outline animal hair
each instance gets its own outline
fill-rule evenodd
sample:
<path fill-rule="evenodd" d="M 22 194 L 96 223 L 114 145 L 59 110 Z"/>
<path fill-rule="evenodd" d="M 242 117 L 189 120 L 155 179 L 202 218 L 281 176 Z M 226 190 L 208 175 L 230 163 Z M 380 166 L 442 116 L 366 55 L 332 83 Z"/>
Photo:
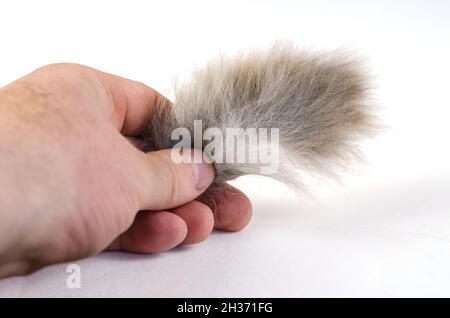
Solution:
<path fill-rule="evenodd" d="M 358 141 L 361 137 L 370 136 L 376 129 L 376 117 L 369 99 L 370 95 L 367 77 L 361 62 L 345 52 L 334 52 L 322 54 L 316 54 L 304 51 L 292 45 L 279 43 L 266 50 L 254 50 L 228 57 L 221 56 L 211 61 L 204 67 L 193 72 L 189 81 L 184 82 L 175 89 L 175 103 L 169 107 L 162 105 L 156 109 L 144 132 L 144 150 L 150 151 L 174 147 L 176 141 L 171 140 L 171 132 L 178 127 L 186 127 L 194 135 L 194 120 L 202 119 L 204 130 L 210 127 L 226 128 L 231 127 L 279 128 L 279 170 L 270 176 L 294 187 L 302 187 L 302 173 L 315 173 L 333 176 L 340 167 L 346 167 L 351 160 L 359 157 Z M 216 175 L 215 182 L 220 183 L 247 174 L 260 174 L 261 163 L 223 163 L 215 163 Z M 250 152 L 258 149 L 249 149 Z"/>

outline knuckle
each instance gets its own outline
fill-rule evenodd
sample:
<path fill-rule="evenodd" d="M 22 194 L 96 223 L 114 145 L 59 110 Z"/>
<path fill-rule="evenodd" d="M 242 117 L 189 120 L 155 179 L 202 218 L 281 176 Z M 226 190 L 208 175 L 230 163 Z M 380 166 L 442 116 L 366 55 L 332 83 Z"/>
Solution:
<path fill-rule="evenodd" d="M 78 64 L 72 63 L 68 63 L 65 62 L 61 63 L 54 63 L 46 65 L 43 66 L 36 69 L 33 73 L 52 72 L 58 71 L 75 70 L 79 70 L 84 67 L 83 66 Z"/>

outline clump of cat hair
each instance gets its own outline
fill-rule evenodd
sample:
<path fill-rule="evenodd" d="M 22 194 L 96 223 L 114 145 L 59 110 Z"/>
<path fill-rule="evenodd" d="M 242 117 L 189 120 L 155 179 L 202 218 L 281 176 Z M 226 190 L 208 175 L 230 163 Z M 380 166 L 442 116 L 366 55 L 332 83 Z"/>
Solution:
<path fill-rule="evenodd" d="M 174 128 L 185 127 L 194 135 L 194 120 L 202 120 L 202 130 L 214 127 L 224 129 L 228 127 L 255 128 L 279 128 L 279 169 L 269 176 L 295 187 L 302 186 L 302 173 L 315 173 L 333 176 L 340 167 L 348 166 L 353 159 L 361 157 L 357 142 L 363 137 L 371 136 L 377 129 L 377 120 L 370 98 L 370 85 L 364 68 L 359 60 L 344 52 L 334 52 L 319 54 L 307 52 L 288 44 L 277 44 L 266 50 L 255 50 L 229 57 L 220 57 L 213 60 L 204 67 L 195 71 L 189 81 L 184 82 L 175 89 L 175 103 L 169 107 L 163 105 L 156 109 L 144 132 L 144 150 L 149 151 L 173 147 L 178 141 L 170 139 Z M 246 174 L 260 174 L 262 163 L 237 163 L 224 162 L 215 164 L 216 172 L 216 183 L 231 180 Z M 235 153 L 236 149 L 227 150 Z M 250 152 L 258 149 L 249 149 Z"/>

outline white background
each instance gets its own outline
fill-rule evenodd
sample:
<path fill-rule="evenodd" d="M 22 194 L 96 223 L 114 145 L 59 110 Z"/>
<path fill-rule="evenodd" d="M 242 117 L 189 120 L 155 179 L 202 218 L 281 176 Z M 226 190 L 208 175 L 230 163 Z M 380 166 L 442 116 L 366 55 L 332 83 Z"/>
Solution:
<path fill-rule="evenodd" d="M 311 185 L 311 196 L 296 195 L 280 184 L 263 178 L 245 177 L 235 183 L 251 197 L 254 204 L 254 219 L 245 231 L 231 234 L 215 233 L 208 241 L 196 246 L 179 248 L 159 255 L 139 255 L 107 253 L 76 263 L 81 266 L 82 284 L 80 289 L 67 289 L 65 264 L 50 267 L 28 277 L 13 278 L 0 281 L 0 296 L 198 296 L 308 296 L 450 296 L 450 152 L 448 147 L 450 106 L 450 6 L 448 1 L 203 1 L 32 1 L 2 0 L 0 4 L 0 86 L 42 65 L 55 62 L 77 62 L 144 82 L 171 97 L 172 80 L 219 53 L 268 44 L 277 39 L 288 39 L 302 47 L 324 50 L 339 47 L 351 48 L 367 59 L 375 77 L 376 100 L 384 109 L 381 116 L 390 129 L 382 136 L 363 145 L 369 162 L 355 167 L 355 171 L 343 179 L 345 186 L 323 182 Z"/>

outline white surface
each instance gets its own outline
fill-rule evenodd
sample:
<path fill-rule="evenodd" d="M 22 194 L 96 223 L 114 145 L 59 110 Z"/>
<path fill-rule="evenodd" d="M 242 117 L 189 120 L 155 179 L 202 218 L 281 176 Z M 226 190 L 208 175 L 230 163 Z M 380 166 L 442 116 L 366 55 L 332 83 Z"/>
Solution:
<path fill-rule="evenodd" d="M 62 61 L 78 62 L 145 82 L 170 96 L 171 79 L 178 74 L 184 75 L 194 64 L 201 64 L 218 52 L 229 52 L 239 48 L 269 43 L 277 38 L 291 39 L 301 46 L 323 49 L 349 45 L 368 58 L 376 77 L 378 103 L 384 107 L 383 118 L 391 128 L 385 135 L 365 145 L 370 164 L 358 168 L 358 172 L 344 179 L 346 187 L 324 183 L 312 189 L 313 198 L 296 196 L 277 183 L 260 178 L 244 178 L 235 183 L 252 197 L 254 205 L 254 219 L 245 231 L 233 234 L 215 233 L 208 241 L 196 246 L 178 248 L 170 252 L 150 256 L 115 253 L 107 253 L 76 263 L 81 266 L 82 284 L 80 289 L 67 289 L 66 284 L 66 264 L 54 266 L 27 277 L 12 278 L 0 281 L 0 296 L 193 296 L 445 296 L 450 297 L 450 154 L 448 146 L 450 106 L 449 90 L 450 58 L 450 4 L 446 1 L 230 1 L 219 3 L 209 2 L 91 1 L 2 1 L 0 5 L 0 31 L 2 47 L 0 58 L 0 86 L 46 63 Z"/>

